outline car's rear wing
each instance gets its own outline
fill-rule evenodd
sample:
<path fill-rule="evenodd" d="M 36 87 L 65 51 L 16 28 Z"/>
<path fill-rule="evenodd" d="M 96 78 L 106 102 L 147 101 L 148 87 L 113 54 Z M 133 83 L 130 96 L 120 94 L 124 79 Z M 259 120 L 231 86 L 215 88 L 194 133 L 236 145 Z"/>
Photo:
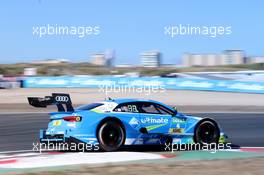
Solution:
<path fill-rule="evenodd" d="M 74 110 L 73 106 L 72 105 L 71 99 L 69 94 L 57 93 L 52 93 L 52 96 L 45 96 L 44 98 L 40 97 L 28 97 L 28 100 L 29 104 L 35 107 L 45 108 L 46 107 L 49 105 L 56 105 L 58 109 L 59 112 L 65 112 L 65 111 L 69 112 L 73 112 Z M 64 106 L 64 105 L 66 106 L 66 111 Z"/>

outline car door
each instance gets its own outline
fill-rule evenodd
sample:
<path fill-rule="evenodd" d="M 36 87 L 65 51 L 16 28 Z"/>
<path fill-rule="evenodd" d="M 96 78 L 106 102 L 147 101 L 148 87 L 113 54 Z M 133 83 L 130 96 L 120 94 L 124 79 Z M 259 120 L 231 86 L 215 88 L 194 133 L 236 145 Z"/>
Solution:
<path fill-rule="evenodd" d="M 160 110 L 159 107 L 159 105 L 151 102 L 139 102 L 138 104 L 140 119 L 141 126 L 142 128 L 146 128 L 148 133 L 150 134 L 155 133 L 168 133 L 170 126 L 172 116 L 170 114 Z"/>

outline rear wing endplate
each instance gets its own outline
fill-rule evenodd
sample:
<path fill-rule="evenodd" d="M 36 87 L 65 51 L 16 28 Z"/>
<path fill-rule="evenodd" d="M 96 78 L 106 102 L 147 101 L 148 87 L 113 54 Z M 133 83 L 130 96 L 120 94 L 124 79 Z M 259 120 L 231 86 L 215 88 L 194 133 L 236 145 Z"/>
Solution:
<path fill-rule="evenodd" d="M 71 99 L 69 94 L 59 93 L 52 93 L 52 96 L 45 96 L 44 98 L 40 97 L 28 97 L 28 101 L 30 105 L 35 106 L 33 107 L 45 108 L 49 105 L 56 105 L 58 109 L 59 112 L 73 112 L 74 110 L 73 106 L 72 105 Z M 66 111 L 65 109 L 66 106 Z M 65 108 L 64 106 L 65 104 Z"/>

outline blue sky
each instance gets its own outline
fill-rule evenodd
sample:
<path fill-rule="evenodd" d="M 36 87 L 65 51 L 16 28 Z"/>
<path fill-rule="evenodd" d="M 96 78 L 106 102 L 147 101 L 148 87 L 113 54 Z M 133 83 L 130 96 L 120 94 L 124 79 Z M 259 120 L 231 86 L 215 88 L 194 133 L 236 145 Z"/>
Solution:
<path fill-rule="evenodd" d="M 223 0 L 221 1 L 173 0 L 161 1 L 163 0 L 136 0 L 130 1 L 112 0 L 89 0 L 85 1 L 77 0 L 70 0 L 66 1 L 60 0 L 9 0 L 0 2 L 0 24 L 1 28 L 0 37 L 0 63 L 28 62 L 32 60 L 51 58 L 65 58 L 75 62 L 84 61 L 88 61 L 90 54 L 108 49 L 115 49 L 116 53 L 116 57 L 115 64 L 122 64 L 126 63 L 135 64 L 139 64 L 140 53 L 144 51 L 153 50 L 160 50 L 163 55 L 163 62 L 172 64 L 179 63 L 182 52 L 205 53 L 217 53 L 227 49 L 242 49 L 246 51 L 247 55 L 264 55 L 264 33 L 263 13 L 264 2 L 256 0 L 234 1 Z M 91 26 L 96 25 L 100 26 L 100 35 L 81 38 L 70 36 L 51 36 L 39 38 L 33 35 L 32 30 L 33 26 L 47 25 L 48 24 L 52 25 L 83 26 Z M 232 34 L 213 38 L 205 36 L 177 36 L 173 38 L 164 35 L 164 27 L 170 25 L 179 25 L 179 24 L 195 26 L 232 26 Z"/>

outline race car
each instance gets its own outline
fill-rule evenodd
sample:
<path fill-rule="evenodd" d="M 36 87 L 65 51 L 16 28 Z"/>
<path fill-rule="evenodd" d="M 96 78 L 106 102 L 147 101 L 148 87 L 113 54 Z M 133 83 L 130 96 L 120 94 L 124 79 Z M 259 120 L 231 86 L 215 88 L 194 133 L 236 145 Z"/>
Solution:
<path fill-rule="evenodd" d="M 132 99 L 128 98 L 124 99 L 109 99 L 99 102 L 84 105 L 73 109 L 71 98 L 69 94 L 57 93 L 53 93 L 52 96 L 47 96 L 43 98 L 37 97 L 28 97 L 29 104 L 35 107 L 46 107 L 49 105 L 56 105 L 59 112 L 50 112 L 50 121 L 46 130 L 40 130 L 40 142 L 77 142 L 96 145 L 103 151 L 115 151 L 127 145 L 163 145 L 167 143 L 174 144 L 183 144 L 200 143 L 198 144 L 223 143 L 226 141 L 226 136 L 216 121 L 210 118 L 202 118 L 183 114 L 179 112 L 174 108 L 157 101 L 142 99 Z"/>

